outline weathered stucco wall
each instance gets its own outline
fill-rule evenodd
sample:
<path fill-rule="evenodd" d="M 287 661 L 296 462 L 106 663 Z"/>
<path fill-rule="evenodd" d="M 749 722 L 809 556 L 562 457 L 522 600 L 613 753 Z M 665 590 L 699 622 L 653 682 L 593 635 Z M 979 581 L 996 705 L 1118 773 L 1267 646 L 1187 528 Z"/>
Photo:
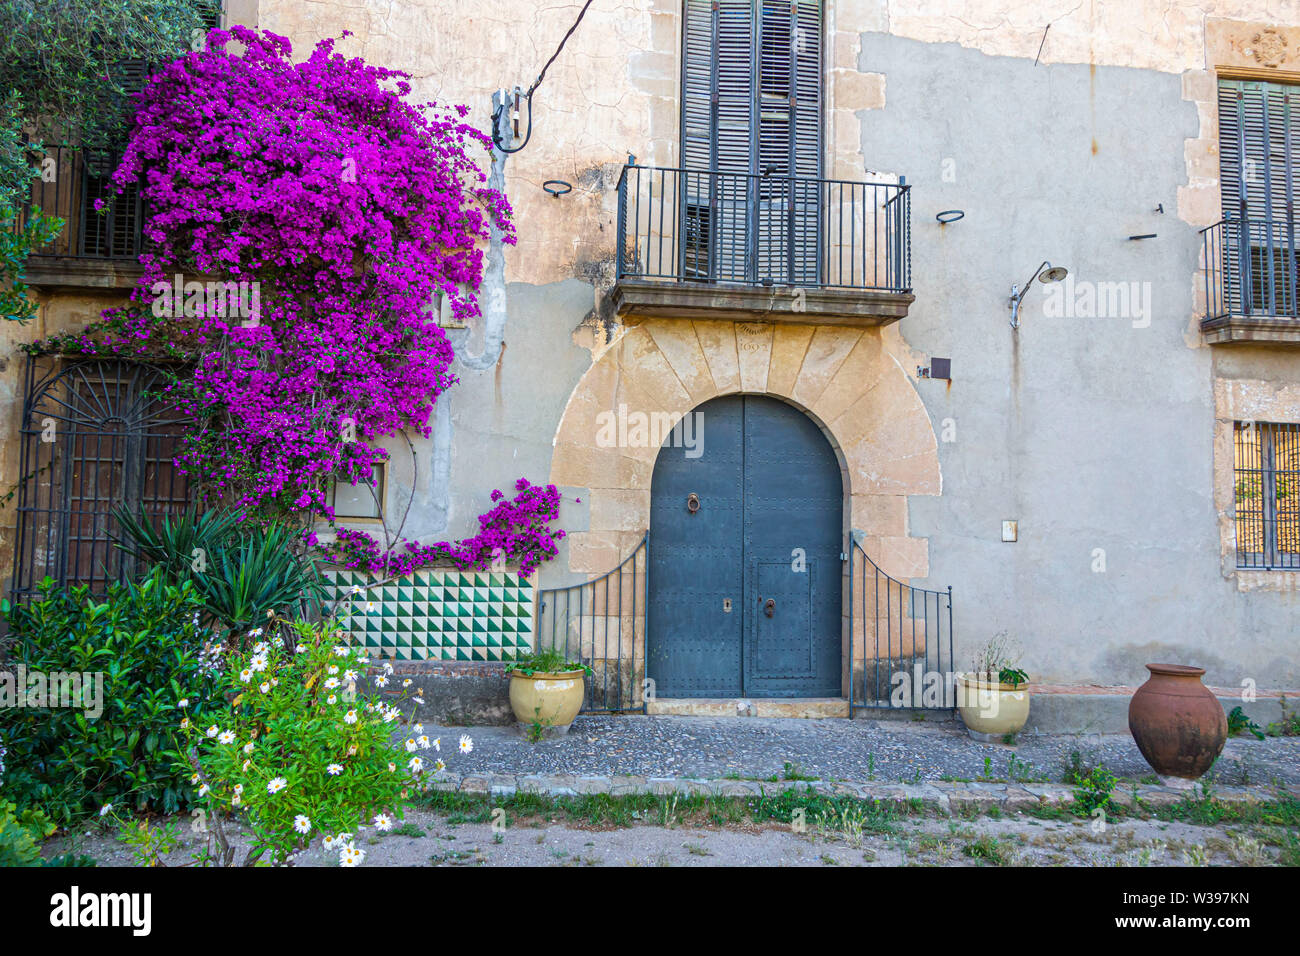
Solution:
<path fill-rule="evenodd" d="M 907 0 L 826 3 L 827 175 L 853 179 L 906 177 L 912 185 L 915 305 L 901 324 L 862 334 L 835 362 L 870 344 L 878 364 L 828 368 L 815 397 L 799 398 L 808 341 L 796 360 L 789 330 L 746 332 L 729 323 L 652 324 L 627 332 L 612 319 L 605 294 L 612 281 L 616 170 L 630 152 L 647 164 L 677 163 L 680 20 L 678 0 L 595 3 L 535 97 L 533 142 L 506 163 L 506 189 L 517 213 L 519 244 L 505 251 L 508 316 L 501 359 L 482 371 L 464 363 L 434 422 L 434 440 L 417 443 L 415 471 L 397 448 L 390 512 L 412 504 L 406 534 L 423 539 L 470 534 L 491 490 L 522 476 L 566 486 L 562 525 L 571 532 L 560 559 L 542 571 L 542 586 L 600 571 L 648 520 L 648 488 L 635 484 L 647 463 L 595 455 L 590 415 L 631 395 L 649 410 L 680 412 L 726 390 L 776 391 L 804 404 L 829 426 L 878 382 L 886 382 L 841 425 L 843 449 L 908 420 L 934 462 L 895 489 L 858 493 L 880 460 L 853 460 L 851 524 L 875 534 L 888 569 L 954 588 L 959 665 L 986 637 L 1004 630 L 1024 644 L 1028 670 L 1047 682 L 1129 684 L 1142 680 L 1142 664 L 1159 657 L 1198 662 L 1216 685 L 1300 686 L 1295 575 L 1241 575 L 1231 567 L 1231 423 L 1235 416 L 1300 422 L 1300 351 L 1207 348 L 1197 331 L 1199 228 L 1218 219 L 1216 66 L 1300 72 L 1300 5 L 1290 2 Z M 471 106 L 471 120 L 486 130 L 492 91 L 530 83 L 582 6 L 506 0 L 476 5 L 398 0 L 385 4 L 240 0 L 238 18 L 289 36 L 301 54 L 319 38 L 353 31 L 340 50 L 412 72 L 418 96 Z M 1090 283 L 1137 283 L 1138 307 L 1120 315 L 1050 315 L 1044 286 L 1027 297 L 1018 334 L 1008 328 L 1007 294 L 1045 258 L 1069 268 L 1073 295 Z M 916 381 L 913 369 L 930 355 L 952 357 L 954 382 Z M 482 322 L 451 335 L 459 354 L 477 356 L 484 350 Z M 762 340 L 748 370 L 725 371 L 744 335 Z M 571 181 L 574 192 L 556 200 L 540 189 L 547 178 Z M 1002 519 L 1019 521 L 1019 542 L 1000 541 Z M 963 208 L 963 221 L 939 227 L 935 212 Z M 683 352 L 683 329 L 691 328 L 698 356 Z M 816 408 L 828 400 L 844 404 L 830 420 Z M 12 359 L 0 386 L 14 388 Z"/>

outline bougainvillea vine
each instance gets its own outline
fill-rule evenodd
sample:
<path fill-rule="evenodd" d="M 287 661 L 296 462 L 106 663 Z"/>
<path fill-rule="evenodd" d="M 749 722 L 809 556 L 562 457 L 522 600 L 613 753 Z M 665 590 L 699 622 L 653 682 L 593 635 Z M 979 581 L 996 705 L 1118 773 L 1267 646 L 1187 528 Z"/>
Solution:
<path fill-rule="evenodd" d="M 508 565 L 517 566 L 521 574 L 530 574 L 541 563 L 556 557 L 556 541 L 566 536 L 563 530 L 551 530 L 549 522 L 558 518 L 560 495 L 555 485 L 536 486 L 521 478 L 516 483 L 517 496 L 507 501 L 501 490 L 494 490 L 491 497 L 496 506 L 479 518 L 479 534 L 456 543 L 443 542 L 427 545 L 409 541 L 398 549 L 385 549 L 369 534 L 355 529 L 339 528 L 334 541 L 322 546 L 323 555 L 333 563 L 352 569 L 368 571 L 385 576 L 405 574 L 429 565 L 450 564 L 464 570 L 487 570 Z"/>
<path fill-rule="evenodd" d="M 493 222 L 513 241 L 506 198 L 487 187 L 473 156 L 490 145 L 487 136 L 462 121 L 468 110 L 410 104 L 408 75 L 341 56 L 328 38 L 296 64 L 288 40 L 274 34 L 237 27 L 210 32 L 204 49 L 176 60 L 156 74 L 143 93 L 134 131 L 113 183 L 121 190 L 143 177 L 150 248 L 130 306 L 78 337 L 81 350 L 141 355 L 182 348 L 194 365 L 176 384 L 182 408 L 200 422 L 178 461 L 209 498 L 252 512 L 308 511 L 332 517 L 324 492 L 329 480 L 369 481 L 372 465 L 388 455 L 377 440 L 410 429 L 427 436 L 431 405 L 452 382 L 453 353 L 430 307 L 439 295 L 460 320 L 477 314 L 483 242 Z M 185 284 L 184 303 L 170 301 L 180 274 L 209 280 Z M 226 49 L 232 38 L 244 47 L 239 54 Z"/>

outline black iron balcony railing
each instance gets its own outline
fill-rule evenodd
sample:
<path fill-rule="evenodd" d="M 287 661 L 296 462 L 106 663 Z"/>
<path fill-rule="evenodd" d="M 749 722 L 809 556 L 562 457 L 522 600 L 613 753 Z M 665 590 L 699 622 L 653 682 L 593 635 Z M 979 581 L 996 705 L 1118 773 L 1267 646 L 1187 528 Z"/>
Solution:
<path fill-rule="evenodd" d="M 628 165 L 624 167 L 618 185 L 618 278 L 871 290 L 910 293 L 910 188 L 904 183 L 876 183 Z"/>
<path fill-rule="evenodd" d="M 1300 319 L 1300 299 L 1297 294 L 1300 277 L 1300 247 L 1296 244 L 1300 225 L 1295 220 L 1269 220 L 1245 218 L 1228 218 L 1202 230 L 1206 271 L 1206 322 L 1233 317 L 1267 317 Z"/>
<path fill-rule="evenodd" d="M 65 145 L 47 147 L 39 157 L 40 176 L 33 184 L 29 203 L 14 226 L 19 229 L 24 215 L 33 207 L 39 207 L 45 214 L 62 218 L 65 223 L 63 230 L 53 241 L 32 253 L 33 257 L 56 257 L 80 259 L 136 259 L 143 250 L 142 230 L 144 213 L 138 188 L 132 187 L 119 197 L 112 191 L 110 179 L 120 157 L 120 151 L 104 148 L 86 148 Z M 105 212 L 101 214 L 94 208 L 97 200 L 103 200 Z"/>

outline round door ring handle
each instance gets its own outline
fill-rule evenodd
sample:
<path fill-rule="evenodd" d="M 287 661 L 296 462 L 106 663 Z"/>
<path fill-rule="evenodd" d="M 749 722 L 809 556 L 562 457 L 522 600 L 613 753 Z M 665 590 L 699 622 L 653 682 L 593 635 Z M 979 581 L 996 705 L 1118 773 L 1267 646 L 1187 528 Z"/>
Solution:
<path fill-rule="evenodd" d="M 699 496 L 695 493 L 689 493 L 686 506 L 689 513 L 694 514 L 698 512 L 700 508 L 700 501 Z"/>

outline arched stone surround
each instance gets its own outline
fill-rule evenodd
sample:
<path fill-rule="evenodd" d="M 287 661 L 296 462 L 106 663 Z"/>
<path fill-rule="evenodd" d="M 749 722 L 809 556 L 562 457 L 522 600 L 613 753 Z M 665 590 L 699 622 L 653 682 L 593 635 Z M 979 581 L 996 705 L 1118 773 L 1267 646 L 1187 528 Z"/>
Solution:
<path fill-rule="evenodd" d="M 905 349 L 895 330 L 706 320 L 654 319 L 626 329 L 596 359 L 571 394 L 555 435 L 550 481 L 556 485 L 584 489 L 590 508 L 590 529 L 568 535 L 570 571 L 589 575 L 607 572 L 629 554 L 649 526 L 651 476 L 660 445 L 646 441 L 642 447 L 605 447 L 601 442 L 602 413 L 657 414 L 673 422 L 710 398 L 741 392 L 776 396 L 804 410 L 825 429 L 845 469 L 849 524 L 866 535 L 865 548 L 885 572 L 903 581 L 928 575 L 927 541 L 908 535 L 907 496 L 940 494 L 941 486 L 936 437 L 926 410 L 895 348 Z"/>

